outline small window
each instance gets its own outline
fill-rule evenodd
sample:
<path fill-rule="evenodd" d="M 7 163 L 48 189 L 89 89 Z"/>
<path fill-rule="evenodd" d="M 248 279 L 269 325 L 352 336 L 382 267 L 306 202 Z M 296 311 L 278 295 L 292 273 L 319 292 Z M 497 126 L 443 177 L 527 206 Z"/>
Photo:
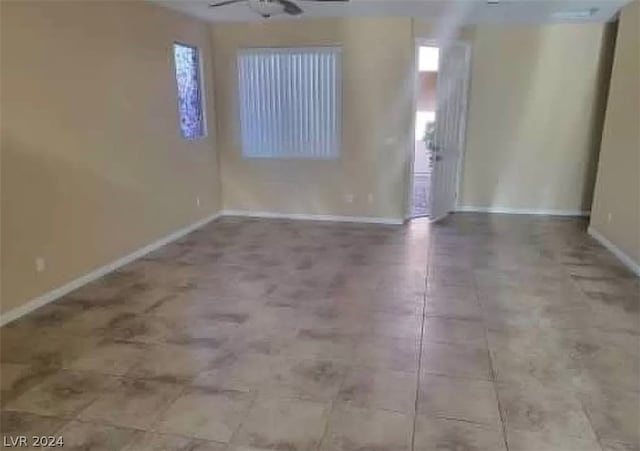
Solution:
<path fill-rule="evenodd" d="M 203 105 L 201 87 L 201 81 L 199 51 L 196 47 L 175 43 L 173 49 L 176 76 L 178 104 L 179 126 L 182 137 L 186 139 L 193 139 L 201 137 L 205 135 Z"/>
<path fill-rule="evenodd" d="M 244 158 L 321 159 L 338 159 L 341 142 L 341 118 L 340 49 L 333 47 L 315 47 L 311 48 L 277 48 L 243 49 L 237 55 L 238 79 L 238 99 L 241 149 Z"/>

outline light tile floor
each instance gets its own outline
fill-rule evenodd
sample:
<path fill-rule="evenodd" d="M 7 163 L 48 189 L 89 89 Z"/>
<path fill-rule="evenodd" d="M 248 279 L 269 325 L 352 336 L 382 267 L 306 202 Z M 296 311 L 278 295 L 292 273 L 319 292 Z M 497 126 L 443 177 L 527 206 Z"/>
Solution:
<path fill-rule="evenodd" d="M 639 282 L 586 234 L 582 220 L 513 216 L 458 214 L 435 226 L 417 220 L 403 227 L 227 218 L 218 221 L 1 329 L 1 435 L 63 435 L 66 450 L 186 451 L 273 449 L 285 451 L 501 451 L 627 451 L 640 449 L 640 341 Z"/>

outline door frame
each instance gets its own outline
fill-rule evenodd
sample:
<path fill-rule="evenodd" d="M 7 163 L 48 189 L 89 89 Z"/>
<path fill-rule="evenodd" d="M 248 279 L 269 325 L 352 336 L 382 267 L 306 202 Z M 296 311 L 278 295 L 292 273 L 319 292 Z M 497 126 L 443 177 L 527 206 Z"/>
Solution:
<path fill-rule="evenodd" d="M 411 119 L 411 141 L 408 147 L 408 156 L 407 193 L 405 201 L 405 213 L 404 217 L 405 221 L 412 219 L 412 210 L 415 152 L 415 142 L 416 138 L 415 131 L 419 90 L 419 47 L 426 46 L 441 48 L 441 42 L 434 38 L 414 37 L 413 77 L 411 91 L 411 99 L 412 106 Z M 454 39 L 455 42 L 462 45 L 466 48 L 466 62 L 467 70 L 465 76 L 465 94 L 463 98 L 463 115 L 461 123 L 462 146 L 457 164 L 455 185 L 456 187 L 456 209 L 459 205 L 459 199 L 460 185 L 462 177 L 463 163 L 466 151 L 467 126 L 469 106 L 470 86 L 472 66 L 472 45 L 468 40 L 462 39 Z M 433 219 L 429 217 L 430 222 Z"/>

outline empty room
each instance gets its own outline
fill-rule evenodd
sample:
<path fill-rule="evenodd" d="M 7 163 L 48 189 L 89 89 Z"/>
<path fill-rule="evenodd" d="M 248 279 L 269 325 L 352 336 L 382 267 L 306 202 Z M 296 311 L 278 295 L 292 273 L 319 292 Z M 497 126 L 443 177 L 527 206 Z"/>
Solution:
<path fill-rule="evenodd" d="M 0 441 L 2 449 L 52 449 L 106 451 L 640 451 L 640 0 L 126 0 L 0 0 Z"/>

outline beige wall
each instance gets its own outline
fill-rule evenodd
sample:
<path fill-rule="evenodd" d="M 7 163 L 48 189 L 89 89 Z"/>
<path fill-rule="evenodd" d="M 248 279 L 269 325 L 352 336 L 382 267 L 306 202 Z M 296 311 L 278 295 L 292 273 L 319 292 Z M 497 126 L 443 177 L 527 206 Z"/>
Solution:
<path fill-rule="evenodd" d="M 258 23 L 216 25 L 211 28 L 214 50 L 216 105 L 218 112 L 218 147 L 220 151 L 224 209 L 296 213 L 401 218 L 404 213 L 408 149 L 412 139 L 411 124 L 411 94 L 413 51 L 410 18 L 336 18 L 329 19 L 262 22 Z M 302 46 L 307 45 L 341 45 L 343 74 L 343 145 L 341 158 L 331 161 L 313 161 L 242 159 L 237 134 L 235 55 L 238 48 L 248 46 Z M 351 194 L 353 202 L 346 200 Z"/>
<path fill-rule="evenodd" d="M 2 254 L 2 313 L 219 210 L 217 167 L 213 136 L 190 142 L 181 140 L 177 126 L 176 95 L 171 49 L 174 40 L 195 44 L 203 50 L 210 130 L 214 130 L 213 100 L 210 82 L 210 43 L 208 25 L 143 2 L 2 2 L 1 42 L 2 136 L 1 146 Z M 36 274 L 34 260 L 40 255 L 46 259 L 46 271 Z M 200 197 L 201 207 L 196 207 L 196 197 Z"/>
<path fill-rule="evenodd" d="M 503 209 L 580 211 L 589 210 L 599 143 L 599 134 L 604 105 L 601 88 L 606 80 L 607 58 L 611 40 L 603 24 L 520 26 L 476 26 L 472 41 L 472 73 L 468 115 L 467 138 L 459 202 L 463 206 Z"/>
<path fill-rule="evenodd" d="M 410 136 L 412 67 L 414 37 L 433 39 L 444 36 L 458 36 L 472 44 L 472 69 L 465 157 L 461 181 L 460 205 L 487 208 L 576 212 L 590 209 L 604 103 L 603 96 L 611 37 L 604 25 L 489 26 L 465 27 L 448 33 L 424 21 L 401 18 L 351 18 L 220 25 L 212 26 L 217 97 L 219 146 L 221 157 L 224 208 L 228 209 L 293 213 L 393 217 L 403 217 L 407 182 L 406 135 Z M 235 101 L 235 51 L 242 46 L 294 46 L 336 44 L 343 46 L 344 82 L 343 157 L 338 161 L 277 161 L 242 160 L 238 146 Z M 348 194 L 355 196 L 352 204 L 345 200 Z M 368 203 L 369 194 L 373 195 L 373 204 Z"/>
<path fill-rule="evenodd" d="M 636 262 L 640 266 L 640 34 L 640 2 L 637 0 L 625 8 L 622 13 L 616 45 L 615 56 L 598 170 L 591 220 L 591 226 Z"/>

